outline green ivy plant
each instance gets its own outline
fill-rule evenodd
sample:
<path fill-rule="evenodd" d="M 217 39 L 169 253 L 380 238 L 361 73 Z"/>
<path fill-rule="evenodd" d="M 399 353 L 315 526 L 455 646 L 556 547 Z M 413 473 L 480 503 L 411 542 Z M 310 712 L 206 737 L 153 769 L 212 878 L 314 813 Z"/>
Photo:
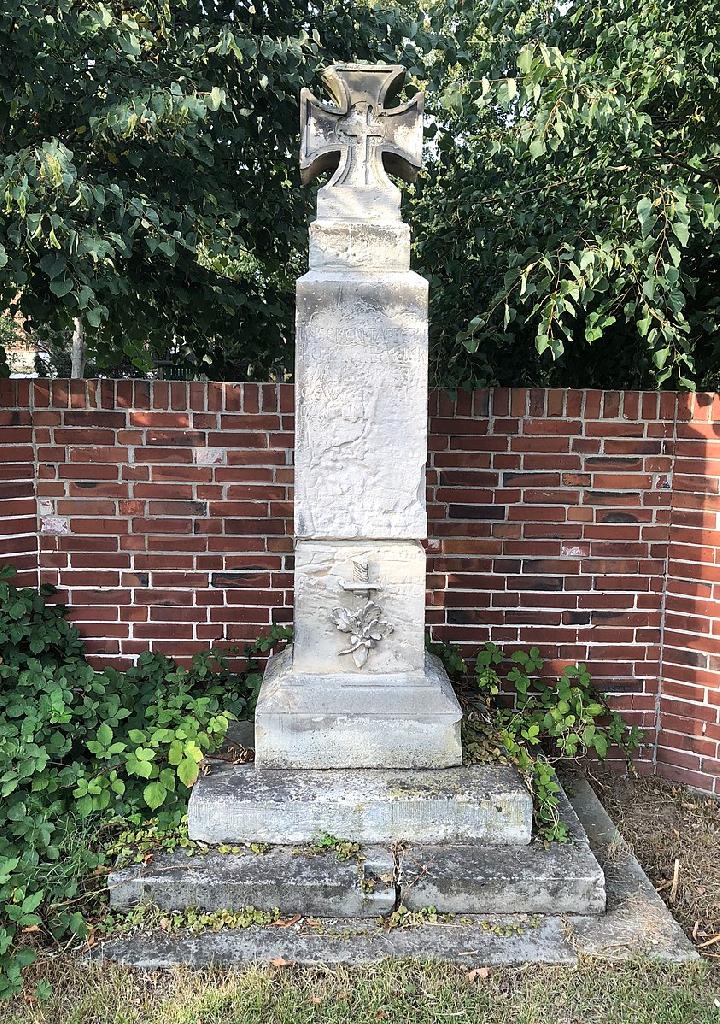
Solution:
<path fill-rule="evenodd" d="M 558 814 L 558 785 L 554 766 L 560 759 L 576 759 L 592 753 L 603 760 L 613 746 L 620 749 L 628 760 L 643 738 L 637 728 L 628 726 L 620 714 L 610 708 L 605 697 L 596 690 L 587 667 L 582 664 L 566 667 L 557 679 L 549 679 L 542 675 L 544 662 L 535 646 L 529 652 L 517 651 L 509 656 L 507 678 L 515 693 L 515 700 L 509 707 L 501 700 L 502 684 L 501 669 L 506 660 L 501 648 L 488 642 L 477 656 L 474 673 L 477 694 L 485 712 L 481 719 L 490 722 L 498 744 L 521 771 L 533 794 L 536 821 L 539 833 L 546 840 L 565 841 L 568 831 Z"/>
<path fill-rule="evenodd" d="M 85 879 L 104 864 L 106 856 L 97 838 L 110 823 L 120 820 L 128 827 L 154 817 L 160 830 L 175 829 L 180 823 L 202 759 L 218 750 L 233 718 L 252 718 L 260 677 L 254 657 L 291 634 L 282 627 L 245 649 L 249 668 L 237 673 L 222 652 L 213 650 L 196 655 L 187 669 L 163 656 L 146 652 L 128 671 L 96 670 L 86 662 L 77 630 L 65 619 L 63 606 L 46 603 L 53 588 L 19 589 L 12 584 L 12 572 L 0 573 L 0 911 L 0 997 L 18 989 L 23 968 L 35 957 L 32 949 L 18 943 L 22 937 L 42 938 L 85 934 L 86 924 L 79 908 L 87 891 Z M 86 833 L 88 842 L 77 843 L 77 835 Z"/>

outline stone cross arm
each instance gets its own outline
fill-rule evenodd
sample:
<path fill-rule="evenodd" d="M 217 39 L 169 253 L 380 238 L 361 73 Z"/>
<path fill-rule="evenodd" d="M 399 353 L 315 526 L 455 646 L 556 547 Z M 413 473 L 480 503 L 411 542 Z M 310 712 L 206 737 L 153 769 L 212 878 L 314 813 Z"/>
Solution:
<path fill-rule="evenodd" d="M 328 185 L 382 189 L 393 187 L 387 176 L 389 172 L 409 181 L 413 181 L 422 164 L 422 130 L 423 94 L 417 93 L 408 103 L 386 109 L 385 103 L 400 91 L 406 70 L 400 65 L 370 65 L 348 64 L 330 66 L 323 74 L 324 82 L 334 101 L 334 105 L 317 100 L 309 90 L 302 89 L 300 110 L 301 130 L 300 169 L 302 182 L 306 184 L 326 170 L 336 171 Z"/>

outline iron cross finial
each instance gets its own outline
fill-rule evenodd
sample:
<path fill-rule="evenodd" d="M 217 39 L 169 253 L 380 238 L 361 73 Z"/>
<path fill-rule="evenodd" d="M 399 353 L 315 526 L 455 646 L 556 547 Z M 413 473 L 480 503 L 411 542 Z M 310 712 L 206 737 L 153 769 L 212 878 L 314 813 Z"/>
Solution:
<path fill-rule="evenodd" d="M 335 105 L 318 101 L 308 89 L 302 89 L 300 110 L 301 128 L 300 169 L 302 182 L 306 184 L 326 169 L 336 171 L 325 188 L 332 190 L 347 188 L 365 192 L 397 194 L 397 190 L 387 176 L 387 171 L 409 181 L 414 180 L 422 164 L 422 126 L 423 96 L 418 92 L 408 103 L 395 107 L 385 108 L 384 104 L 400 91 L 406 70 L 400 65 L 374 65 L 338 64 L 325 70 L 323 79 Z"/>

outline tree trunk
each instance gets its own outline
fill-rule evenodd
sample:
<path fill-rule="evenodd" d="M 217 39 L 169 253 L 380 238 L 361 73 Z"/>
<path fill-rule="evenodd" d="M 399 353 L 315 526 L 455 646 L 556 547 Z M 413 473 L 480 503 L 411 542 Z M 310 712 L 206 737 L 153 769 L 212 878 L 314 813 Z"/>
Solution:
<path fill-rule="evenodd" d="M 71 378 L 81 378 L 84 376 L 85 360 L 85 337 L 84 330 L 81 318 L 79 316 L 74 318 L 74 329 L 72 338 L 71 355 Z"/>

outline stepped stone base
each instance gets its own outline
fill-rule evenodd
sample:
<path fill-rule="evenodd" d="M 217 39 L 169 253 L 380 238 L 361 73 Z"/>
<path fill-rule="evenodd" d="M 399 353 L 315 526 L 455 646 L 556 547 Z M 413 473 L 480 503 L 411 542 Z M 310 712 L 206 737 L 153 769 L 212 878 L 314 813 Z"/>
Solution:
<path fill-rule="evenodd" d="M 586 828 L 592 852 L 605 867 L 608 912 L 598 913 L 598 893 L 584 911 L 567 913 L 569 903 L 556 902 L 558 891 L 548 889 L 549 914 L 466 914 L 442 923 L 388 929 L 386 921 L 370 921 L 362 915 L 304 920 L 286 928 L 255 926 L 247 929 L 200 933 L 150 933 L 106 939 L 91 951 L 91 957 L 112 959 L 141 968 L 246 964 L 282 960 L 299 964 L 370 963 L 398 957 L 444 960 L 469 966 L 534 963 L 577 964 L 581 957 L 591 956 L 603 961 L 632 960 L 642 956 L 683 963 L 699 959 L 696 953 L 613 826 L 587 783 L 576 783 L 572 802 L 583 824 L 579 832 L 564 808 L 562 814 L 572 827 L 573 843 L 563 849 L 579 851 Z M 126 907 L 134 898 L 127 878 L 134 873 L 153 880 L 147 895 L 164 906 L 171 887 L 162 888 L 163 858 L 153 865 L 120 873 L 113 905 Z M 406 906 L 421 892 L 408 875 L 415 857 L 431 853 L 431 847 L 404 852 L 399 879 L 399 897 Z M 543 861 L 544 847 L 533 843 L 530 847 L 488 851 L 490 855 L 526 856 L 537 880 L 552 861 Z M 325 873 L 338 879 L 346 868 L 328 853 L 323 863 L 315 861 L 316 881 Z M 297 876 L 278 886 L 277 904 L 287 914 L 294 899 Z M 438 873 L 436 852 L 426 858 L 429 879 L 443 899 L 442 872 Z M 483 887 L 468 888 L 466 871 L 457 881 L 474 900 Z M 270 854 L 255 859 L 257 872 L 271 866 Z M 465 847 L 463 854 L 481 860 L 483 851 Z M 568 860 L 567 886 L 573 885 L 572 860 Z M 210 908 L 212 894 L 206 891 L 202 905 Z M 552 857 L 559 849 L 552 846 L 546 852 Z M 326 912 L 332 905 L 332 899 L 324 904 Z"/>
<path fill-rule="evenodd" d="M 472 766 L 433 771 L 385 770 L 263 771 L 252 765 L 235 766 L 224 763 L 199 779 L 192 791 L 188 812 L 189 838 L 210 843 L 264 842 L 285 845 L 311 842 L 324 834 L 364 844 L 419 843 L 523 845 L 531 842 L 532 800 L 517 771 L 511 766 Z"/>
<path fill-rule="evenodd" d="M 532 843 L 526 846 L 468 846 L 362 847 L 357 856 L 342 861 L 330 850 L 319 853 L 307 847 L 276 847 L 261 855 L 245 850 L 239 853 L 161 854 L 147 864 L 114 872 L 110 879 L 111 906 L 124 910 L 140 902 L 152 902 L 166 911 L 192 906 L 205 910 L 238 909 L 249 905 L 261 910 L 278 909 L 285 917 L 299 914 L 304 918 L 376 918 L 390 913 L 399 904 L 416 911 L 432 905 L 439 913 L 559 913 L 598 914 L 605 909 L 605 882 L 602 870 L 590 849 L 581 823 L 563 796 L 562 817 L 570 831 L 571 842 L 563 844 Z"/>
<path fill-rule="evenodd" d="M 523 913 L 594 915 L 605 912 L 606 898 L 604 873 L 591 849 L 585 832 L 565 795 L 560 793 L 560 816 L 569 829 L 569 842 L 548 844 L 536 841 L 526 846 L 478 846 L 466 847 L 441 845 L 409 848 L 400 852 L 398 878 L 403 905 L 414 911 L 430 905 L 443 913 L 472 914 L 500 914 Z"/>
<path fill-rule="evenodd" d="M 358 856 L 341 861 L 331 849 L 319 853 L 306 847 L 276 847 L 261 855 L 245 849 L 238 853 L 158 854 L 149 864 L 114 872 L 109 879 L 111 906 L 124 910 L 139 902 L 150 902 L 167 911 L 193 906 L 208 911 L 252 906 L 264 911 L 278 909 L 281 915 L 324 918 L 375 917 L 389 915 L 399 904 L 412 911 L 432 906 L 440 913 L 465 914 L 599 914 L 605 910 L 605 884 L 603 872 L 591 851 L 582 827 L 563 795 L 562 817 L 570 829 L 571 841 L 564 844 L 531 843 L 525 846 L 441 845 L 391 848 L 378 846 L 361 847 Z"/>
<path fill-rule="evenodd" d="M 292 648 L 287 648 L 268 662 L 257 705 L 255 740 L 257 769 L 426 768 L 438 769 L 459 766 L 462 761 L 460 730 L 462 712 L 440 660 L 428 654 L 424 670 L 388 673 L 343 673 L 313 674 L 294 670 Z"/>

